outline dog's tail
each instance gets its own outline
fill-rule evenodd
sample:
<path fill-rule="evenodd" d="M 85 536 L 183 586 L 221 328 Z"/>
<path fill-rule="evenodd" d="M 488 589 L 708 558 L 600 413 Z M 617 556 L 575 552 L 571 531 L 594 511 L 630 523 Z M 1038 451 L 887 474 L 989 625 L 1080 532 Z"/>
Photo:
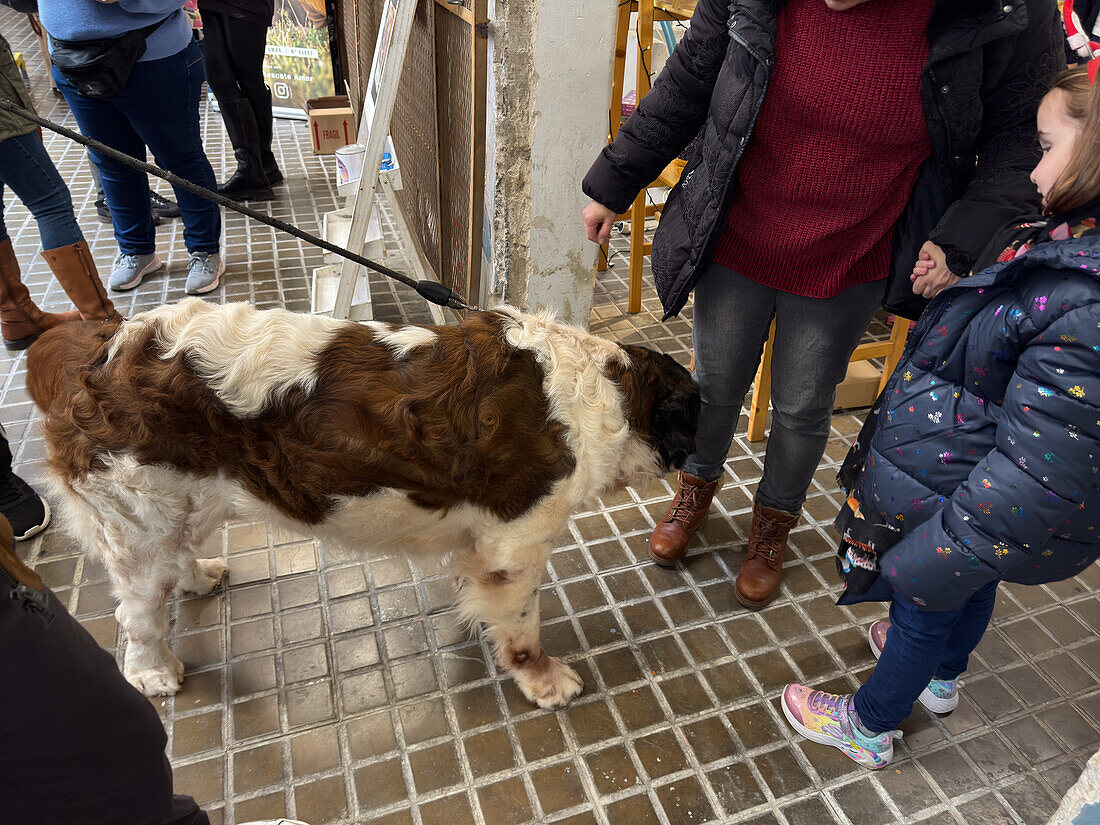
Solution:
<path fill-rule="evenodd" d="M 71 393 L 73 389 L 73 381 L 80 371 L 103 363 L 111 338 L 119 327 L 119 321 L 81 321 L 61 324 L 43 333 L 29 348 L 27 358 L 28 369 L 27 386 L 32 399 L 43 412 L 48 411 L 58 398 Z"/>

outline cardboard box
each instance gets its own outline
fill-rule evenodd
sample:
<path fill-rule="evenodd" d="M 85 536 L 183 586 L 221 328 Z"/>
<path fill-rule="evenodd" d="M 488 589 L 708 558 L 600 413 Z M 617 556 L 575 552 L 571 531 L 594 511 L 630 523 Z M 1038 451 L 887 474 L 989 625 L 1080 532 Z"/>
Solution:
<path fill-rule="evenodd" d="M 875 365 L 868 361 L 849 362 L 845 379 L 837 386 L 834 409 L 853 409 L 871 406 L 877 398 L 881 372 Z"/>
<path fill-rule="evenodd" d="M 319 155 L 333 154 L 336 148 L 356 142 L 357 133 L 356 120 L 347 96 L 339 95 L 306 100 L 307 118 L 313 152 Z"/>

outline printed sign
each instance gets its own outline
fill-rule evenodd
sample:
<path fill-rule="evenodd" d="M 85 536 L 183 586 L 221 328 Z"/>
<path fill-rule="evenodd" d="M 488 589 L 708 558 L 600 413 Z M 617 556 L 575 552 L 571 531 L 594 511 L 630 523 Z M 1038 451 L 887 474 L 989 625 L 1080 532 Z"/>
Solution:
<path fill-rule="evenodd" d="M 306 100 L 329 96 L 335 93 L 334 75 L 329 45 L 328 20 L 324 0 L 276 0 L 273 22 L 268 34 L 264 66 L 265 79 L 272 90 L 274 115 L 306 120 Z"/>

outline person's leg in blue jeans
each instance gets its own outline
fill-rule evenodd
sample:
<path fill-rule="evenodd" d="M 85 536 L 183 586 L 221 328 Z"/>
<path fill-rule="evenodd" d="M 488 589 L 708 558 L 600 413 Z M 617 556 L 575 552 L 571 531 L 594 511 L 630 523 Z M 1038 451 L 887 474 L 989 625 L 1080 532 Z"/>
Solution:
<path fill-rule="evenodd" d="M 992 617 L 995 605 L 997 584 L 996 582 L 976 592 L 966 604 L 953 629 L 939 666 L 933 678 L 950 681 L 958 679 L 967 669 L 970 655 L 981 641 Z"/>
<path fill-rule="evenodd" d="M 49 249 L 75 243 L 85 239 L 75 218 L 70 192 L 47 153 L 41 139 L 36 132 L 0 141 L 0 182 L 10 188 L 35 218 L 43 248 Z"/>
<path fill-rule="evenodd" d="M 102 100 L 82 96 L 54 69 L 54 76 L 84 134 L 141 160 L 148 146 L 159 166 L 205 188 L 216 190 L 215 174 L 203 151 L 198 110 L 204 73 L 201 47 L 193 41 L 177 54 L 157 60 L 137 63 L 122 93 Z M 146 174 L 92 151 L 92 159 L 98 165 L 121 253 L 141 255 L 155 251 L 155 235 L 149 205 L 149 189 Z M 216 204 L 184 190 L 175 189 L 183 219 L 185 245 L 190 252 L 218 252 L 220 236 L 220 214 Z"/>
<path fill-rule="evenodd" d="M 906 602 L 896 600 L 891 603 L 891 624 L 876 668 L 867 682 L 854 694 L 833 694 L 800 684 L 788 684 L 783 693 L 781 706 L 785 716 L 794 729 L 809 740 L 837 748 L 854 760 L 872 769 L 883 768 L 893 757 L 893 738 L 901 733 L 895 728 L 911 714 L 914 704 L 933 678 L 954 679 L 965 669 L 968 657 L 981 638 L 991 617 L 996 588 L 995 581 L 976 592 L 967 603 L 952 611 L 937 612 L 923 611 Z"/>
<path fill-rule="evenodd" d="M 155 251 L 155 229 L 149 205 L 149 188 L 146 174 L 89 148 L 89 155 L 98 168 L 105 196 L 110 209 L 115 238 L 120 253 L 128 255 L 152 255 Z M 108 146 L 142 161 L 146 160 L 146 146 L 126 117 L 114 104 L 115 98 L 92 98 L 80 94 L 54 67 L 52 71 L 56 83 L 66 100 L 83 134 Z"/>
<path fill-rule="evenodd" d="M 993 582 L 979 590 L 962 606 L 952 611 L 940 612 L 924 611 L 904 601 L 895 600 L 890 607 L 890 629 L 874 672 L 855 695 L 854 704 L 861 724 L 869 731 L 879 733 L 894 729 L 911 714 L 914 703 L 933 678 L 954 680 L 965 671 L 970 654 L 981 640 L 992 616 L 997 583 Z"/>
<path fill-rule="evenodd" d="M 65 321 L 105 319 L 117 314 L 107 297 L 74 215 L 69 191 L 48 155 L 38 134 L 32 132 L 0 141 L 0 202 L 5 184 L 19 198 L 35 217 L 44 250 L 42 254 L 78 311 L 56 314 L 43 312 L 34 304 L 21 278 L 21 270 L 2 220 L 2 203 L 0 203 L 0 332 L 5 347 L 10 350 L 25 349 L 45 330 Z"/>
<path fill-rule="evenodd" d="M 193 40 L 177 54 L 162 59 L 138 63 L 122 94 L 113 99 L 115 106 L 126 116 L 136 132 L 150 149 L 158 165 L 191 182 L 216 192 L 216 177 L 202 146 L 199 107 L 205 72 L 201 45 Z M 218 204 L 177 187 L 176 192 L 184 226 L 184 241 L 189 252 L 219 252 L 221 220 Z"/>

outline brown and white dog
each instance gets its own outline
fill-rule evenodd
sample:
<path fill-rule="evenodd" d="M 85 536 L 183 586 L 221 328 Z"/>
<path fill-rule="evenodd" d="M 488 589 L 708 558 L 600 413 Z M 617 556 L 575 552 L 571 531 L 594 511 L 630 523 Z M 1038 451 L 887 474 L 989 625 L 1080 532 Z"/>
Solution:
<path fill-rule="evenodd" d="M 107 568 L 120 603 L 116 614 L 128 638 L 124 675 L 148 696 L 179 690 L 184 668 L 166 644 L 169 596 L 212 591 L 227 571 L 222 559 L 198 559 L 199 547 L 228 518 L 273 519 L 344 545 L 448 558 L 457 582 L 459 615 L 484 627 L 496 659 L 530 700 L 546 708 L 564 705 L 584 687 L 576 672 L 540 648 L 538 591 L 545 564 L 571 513 L 590 497 L 679 465 L 693 445 L 700 396 L 693 380 L 672 358 L 638 347 L 617 345 L 543 316 L 501 308 L 448 327 L 365 325 L 241 304 L 215 305 L 192 299 L 138 315 L 125 323 L 73 323 L 48 331 L 30 349 L 28 387 L 44 415 L 51 481 L 70 530 Z"/>

